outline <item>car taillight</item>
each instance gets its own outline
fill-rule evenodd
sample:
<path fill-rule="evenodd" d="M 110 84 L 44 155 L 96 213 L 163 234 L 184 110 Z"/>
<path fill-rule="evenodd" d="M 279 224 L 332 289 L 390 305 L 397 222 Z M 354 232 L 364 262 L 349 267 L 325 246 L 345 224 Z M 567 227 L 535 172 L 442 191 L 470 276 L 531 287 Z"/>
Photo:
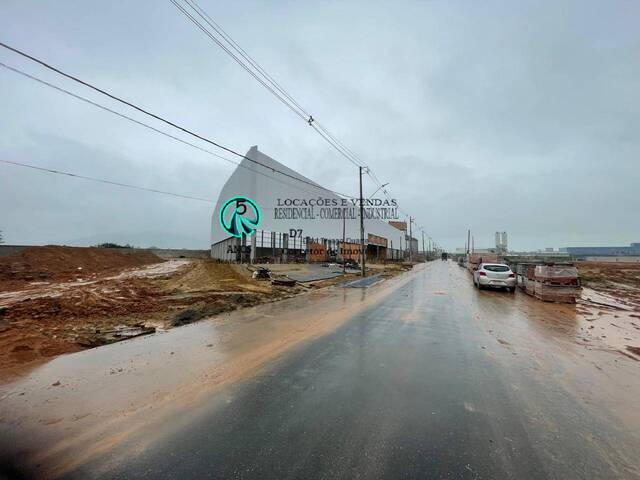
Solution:
<path fill-rule="evenodd" d="M 486 276 L 486 273 L 482 271 L 480 273 L 479 271 L 479 276 Z"/>
<path fill-rule="evenodd" d="M 515 274 L 514 273 L 510 273 L 512 274 L 509 274 L 509 278 L 515 278 Z"/>

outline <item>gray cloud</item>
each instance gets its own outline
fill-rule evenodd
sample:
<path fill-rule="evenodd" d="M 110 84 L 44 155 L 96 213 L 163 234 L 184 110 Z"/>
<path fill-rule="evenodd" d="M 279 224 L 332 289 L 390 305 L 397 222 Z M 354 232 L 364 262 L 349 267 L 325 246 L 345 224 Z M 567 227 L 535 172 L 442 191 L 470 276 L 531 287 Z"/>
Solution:
<path fill-rule="evenodd" d="M 430 235 L 449 248 L 463 245 L 467 227 L 474 229 L 477 245 L 491 245 L 495 230 L 508 230 L 513 248 L 600 244 L 624 244 L 640 240 L 639 141 L 636 131 L 640 121 L 640 34 L 636 26 L 640 6 L 633 2 L 337 2 L 333 3 L 217 2 L 201 0 L 201 4 L 310 111 L 363 158 Z M 13 2 L 2 2 L 0 24 L 4 40 L 243 152 L 256 143 L 264 152 L 326 186 L 355 194 L 357 187 L 356 170 L 194 28 L 167 2 Z M 2 158 L 214 199 L 233 166 L 66 97 L 0 69 L 0 152 Z M 8 243 L 93 243 L 102 239 L 151 245 L 207 248 L 212 205 L 116 188 L 0 165 L 0 226 Z M 82 90 L 2 50 L 0 60 L 78 92 Z M 105 100 L 83 90 L 91 99 Z"/>

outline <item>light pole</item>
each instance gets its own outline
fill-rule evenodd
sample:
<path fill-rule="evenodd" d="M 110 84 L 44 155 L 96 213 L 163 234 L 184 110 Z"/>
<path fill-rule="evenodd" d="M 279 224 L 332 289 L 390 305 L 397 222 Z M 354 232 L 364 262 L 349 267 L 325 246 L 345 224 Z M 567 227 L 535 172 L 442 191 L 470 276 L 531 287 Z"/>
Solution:
<path fill-rule="evenodd" d="M 346 219 L 345 210 L 347 209 L 343 209 L 343 221 L 342 242 L 342 250 L 341 254 L 343 270 L 343 274 L 346 274 L 346 263 L 344 255 L 344 252 L 346 248 L 345 241 L 346 243 Z"/>

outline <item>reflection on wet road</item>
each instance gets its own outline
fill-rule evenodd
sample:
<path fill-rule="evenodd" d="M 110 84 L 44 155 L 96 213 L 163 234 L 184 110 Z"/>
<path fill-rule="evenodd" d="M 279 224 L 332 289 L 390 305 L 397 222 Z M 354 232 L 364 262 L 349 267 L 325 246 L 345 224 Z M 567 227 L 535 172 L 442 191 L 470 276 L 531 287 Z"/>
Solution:
<path fill-rule="evenodd" d="M 228 386 L 190 408 L 127 439 L 108 455 L 67 474 L 72 478 L 254 478 L 259 479 L 312 478 L 558 478 L 638 478 L 640 441 L 633 431 L 638 421 L 637 366 L 630 359 L 576 344 L 578 322 L 570 307 L 542 304 L 519 294 L 474 291 L 466 273 L 451 263 L 437 262 L 418 272 L 384 298 L 352 316 L 337 329 L 280 357 L 254 376 Z"/>

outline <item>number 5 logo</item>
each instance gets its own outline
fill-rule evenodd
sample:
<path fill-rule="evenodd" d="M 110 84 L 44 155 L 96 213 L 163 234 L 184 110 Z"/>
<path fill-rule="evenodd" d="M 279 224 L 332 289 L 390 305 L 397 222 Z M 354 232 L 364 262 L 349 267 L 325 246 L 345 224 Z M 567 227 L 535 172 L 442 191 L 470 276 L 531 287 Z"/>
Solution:
<path fill-rule="evenodd" d="M 242 235 L 249 235 L 257 229 L 260 223 L 260 211 L 256 203 L 247 197 L 240 196 L 236 196 L 227 200 L 220 209 L 219 216 L 220 225 L 224 231 L 235 237 L 242 237 Z"/>

